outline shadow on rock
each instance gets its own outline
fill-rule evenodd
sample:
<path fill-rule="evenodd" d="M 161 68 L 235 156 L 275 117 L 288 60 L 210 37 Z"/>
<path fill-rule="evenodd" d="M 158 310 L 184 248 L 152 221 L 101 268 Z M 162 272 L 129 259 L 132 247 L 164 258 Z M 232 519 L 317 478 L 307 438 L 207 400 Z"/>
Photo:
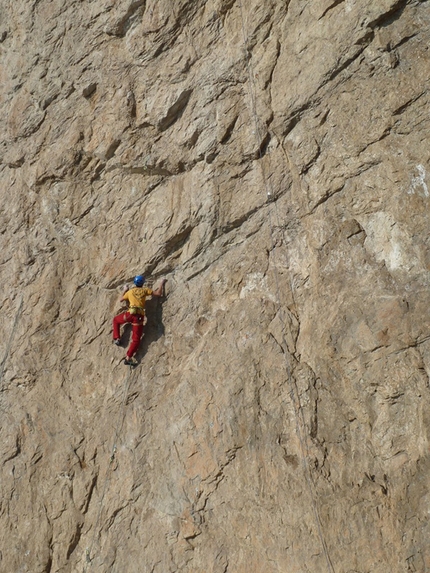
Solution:
<path fill-rule="evenodd" d="M 147 322 L 145 326 L 141 343 L 138 351 L 135 356 L 139 364 L 141 363 L 150 345 L 158 340 L 163 336 L 165 331 L 163 321 L 163 304 L 166 297 L 158 297 L 154 296 L 149 300 L 147 300 L 145 307 L 145 311 L 147 319 Z M 130 330 L 126 333 L 128 338 L 128 344 L 131 337 L 131 327 Z"/>

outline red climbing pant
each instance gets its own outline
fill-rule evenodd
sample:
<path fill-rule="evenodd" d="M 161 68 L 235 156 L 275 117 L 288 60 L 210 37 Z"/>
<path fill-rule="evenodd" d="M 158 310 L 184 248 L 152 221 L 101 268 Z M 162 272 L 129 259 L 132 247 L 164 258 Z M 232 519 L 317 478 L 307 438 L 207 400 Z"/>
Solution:
<path fill-rule="evenodd" d="M 127 323 L 132 324 L 132 339 L 129 347 L 127 351 L 127 357 L 130 358 L 137 352 L 143 332 L 144 322 L 145 315 L 132 314 L 125 312 L 114 317 L 113 322 L 113 339 L 120 339 L 120 325 Z"/>

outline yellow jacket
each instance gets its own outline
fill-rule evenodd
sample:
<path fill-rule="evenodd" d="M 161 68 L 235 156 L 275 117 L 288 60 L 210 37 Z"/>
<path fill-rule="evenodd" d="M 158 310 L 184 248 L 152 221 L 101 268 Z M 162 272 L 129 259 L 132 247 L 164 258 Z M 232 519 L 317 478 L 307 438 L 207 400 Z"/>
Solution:
<path fill-rule="evenodd" d="M 126 292 L 121 299 L 129 302 L 129 310 L 130 314 L 138 314 L 145 315 L 145 307 L 146 297 L 152 296 L 153 292 L 150 288 L 144 287 L 134 287 Z"/>

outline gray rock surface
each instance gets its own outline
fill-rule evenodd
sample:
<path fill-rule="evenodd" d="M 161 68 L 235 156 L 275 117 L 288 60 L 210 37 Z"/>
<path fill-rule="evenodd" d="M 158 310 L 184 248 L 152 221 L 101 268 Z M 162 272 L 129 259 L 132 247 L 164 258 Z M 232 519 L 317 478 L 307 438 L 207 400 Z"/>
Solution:
<path fill-rule="evenodd" d="M 0 570 L 10 573 L 389 573 L 430 572 L 429 535 L 430 329 L 429 146 L 430 6 L 427 0 L 317 0 L 313 2 L 262 0 L 144 0 L 0 1 L 0 80 L 1 312 L 3 336 L 0 342 Z M 123 284 L 139 273 L 147 274 L 150 286 L 167 276 L 166 299 L 148 301 L 148 323 L 136 370 L 130 371 L 120 362 L 125 352 L 111 344 L 111 323 Z"/>

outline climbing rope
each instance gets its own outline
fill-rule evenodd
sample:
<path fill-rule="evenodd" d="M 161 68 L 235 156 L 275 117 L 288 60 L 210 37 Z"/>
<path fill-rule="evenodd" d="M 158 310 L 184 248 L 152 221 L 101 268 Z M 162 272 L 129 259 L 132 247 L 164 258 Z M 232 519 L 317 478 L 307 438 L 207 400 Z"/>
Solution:
<path fill-rule="evenodd" d="M 6 348 L 5 354 L 2 361 L 0 365 L 0 384 L 3 377 L 6 362 L 8 358 L 12 344 L 16 328 L 20 317 L 22 312 L 23 302 L 23 295 L 21 295 L 20 301 L 18 307 L 12 327 L 9 339 Z"/>
<path fill-rule="evenodd" d="M 99 503 L 99 508 L 90 545 L 86 550 L 84 567 L 82 573 L 86 573 L 91 567 L 93 559 L 92 556 L 93 548 L 95 543 L 99 525 L 104 504 L 104 500 L 107 490 L 112 471 L 112 465 L 115 460 L 117 449 L 117 444 L 122 428 L 124 420 L 126 403 L 131 379 L 131 373 L 134 368 L 130 367 L 126 377 L 122 403 L 119 411 L 114 438 L 109 461 L 109 465 L 107 469 L 103 488 Z"/>
<path fill-rule="evenodd" d="M 289 394 L 293 405 L 296 431 L 300 446 L 301 460 L 302 465 L 312 504 L 312 509 L 317 527 L 319 539 L 324 553 L 329 573 L 335 573 L 323 532 L 322 524 L 316 498 L 316 489 L 308 462 L 308 449 L 305 430 L 306 425 L 297 384 L 292 375 L 288 352 L 288 347 L 285 334 L 287 328 L 284 311 L 281 302 L 281 292 L 277 267 L 273 225 L 272 220 L 271 208 L 269 207 L 268 212 L 271 240 L 271 244 L 274 261 L 274 270 L 277 305 L 282 328 L 282 343 L 288 383 L 290 388 Z M 248 38 L 245 28 L 245 21 L 242 0 L 239 2 L 246 63 L 250 90 L 251 110 L 254 120 L 256 137 L 259 148 L 259 157 L 266 194 L 268 202 L 274 202 L 278 225 L 280 220 L 276 201 L 267 177 L 263 159 L 261 134 L 256 104 L 256 91 L 252 66 L 252 56 L 250 52 Z M 294 286 L 290 278 L 290 286 L 294 303 Z"/>

